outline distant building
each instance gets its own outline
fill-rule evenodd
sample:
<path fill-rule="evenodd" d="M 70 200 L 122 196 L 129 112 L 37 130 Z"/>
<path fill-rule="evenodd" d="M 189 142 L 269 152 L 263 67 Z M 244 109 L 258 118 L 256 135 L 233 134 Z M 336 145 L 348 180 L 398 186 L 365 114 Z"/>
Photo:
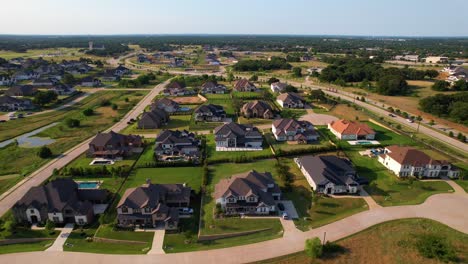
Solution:
<path fill-rule="evenodd" d="M 37 92 L 37 88 L 31 85 L 19 85 L 11 87 L 6 91 L 5 90 L 5 95 L 12 96 L 32 96 Z"/>
<path fill-rule="evenodd" d="M 33 104 L 32 104 L 31 100 L 15 98 L 7 95 L 3 96 L 0 96 L 0 111 L 19 111 L 28 110 L 34 108 Z"/>
<path fill-rule="evenodd" d="M 279 82 L 275 82 L 271 84 L 270 87 L 273 92 L 278 92 L 276 93 L 283 92 L 284 90 L 287 86 L 287 84 L 285 83 Z"/>
<path fill-rule="evenodd" d="M 169 122 L 170 118 L 168 113 L 162 109 L 156 108 L 155 108 L 150 111 L 146 112 L 146 111 L 142 114 L 139 120 L 137 125 L 138 129 L 155 129 L 160 128 L 165 125 Z"/>
<path fill-rule="evenodd" d="M 426 63 L 435 63 L 433 64 L 440 63 L 448 63 L 448 57 L 432 56 L 428 56 L 430 57 L 426 57 L 425 60 Z"/>
<path fill-rule="evenodd" d="M 151 105 L 151 109 L 161 109 L 169 113 L 173 113 L 179 111 L 180 107 L 178 103 L 170 99 L 166 98 L 162 98 L 157 100 Z"/>
<path fill-rule="evenodd" d="M 157 159 L 161 161 L 165 161 L 169 162 L 174 161 L 192 161 L 198 163 L 201 157 L 201 154 L 199 150 L 201 143 L 201 141 L 197 139 L 195 134 L 187 131 L 171 130 L 164 130 L 157 136 L 155 144 L 154 152 Z"/>

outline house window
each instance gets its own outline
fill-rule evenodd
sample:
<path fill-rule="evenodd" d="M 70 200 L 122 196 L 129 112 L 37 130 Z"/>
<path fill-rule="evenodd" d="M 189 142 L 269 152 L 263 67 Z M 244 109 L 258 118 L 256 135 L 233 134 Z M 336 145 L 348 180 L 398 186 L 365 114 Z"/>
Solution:
<path fill-rule="evenodd" d="M 128 213 L 128 208 L 126 207 L 122 207 L 121 209 L 122 213 Z"/>
<path fill-rule="evenodd" d="M 145 214 L 146 213 L 150 213 L 151 212 L 151 208 L 147 208 L 149 207 L 145 208 L 144 209 Z"/>
<path fill-rule="evenodd" d="M 59 222 L 60 221 L 59 217 L 54 216 L 53 218 L 53 222 Z"/>
<path fill-rule="evenodd" d="M 31 214 L 34 214 L 35 212 L 32 208 L 30 211 Z"/>
<path fill-rule="evenodd" d="M 78 218 L 78 224 L 80 225 L 84 225 L 85 223 L 83 218 Z"/>

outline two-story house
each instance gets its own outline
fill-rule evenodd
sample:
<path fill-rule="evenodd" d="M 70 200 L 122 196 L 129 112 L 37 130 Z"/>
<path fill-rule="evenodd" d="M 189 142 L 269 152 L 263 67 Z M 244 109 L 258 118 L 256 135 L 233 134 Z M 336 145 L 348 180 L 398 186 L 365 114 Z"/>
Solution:
<path fill-rule="evenodd" d="M 223 94 L 227 92 L 227 88 L 224 85 L 216 83 L 216 82 L 215 82 L 210 81 L 206 82 L 201 85 L 201 90 L 199 91 L 203 94 Z"/>
<path fill-rule="evenodd" d="M 170 99 L 166 98 L 162 98 L 157 100 L 151 105 L 151 109 L 161 109 L 169 113 L 173 113 L 179 111 L 180 107 L 178 103 Z"/>
<path fill-rule="evenodd" d="M 319 136 L 315 130 L 314 126 L 310 122 L 306 121 L 300 121 L 288 118 L 278 119 L 273 122 L 272 127 L 272 132 L 274 136 L 277 141 L 288 141 L 306 144 L 309 142 L 318 140 Z"/>
<path fill-rule="evenodd" d="M 272 91 L 272 92 L 277 93 L 283 92 L 288 85 L 288 84 L 280 82 L 273 82 L 275 83 L 271 83 L 270 87 Z"/>
<path fill-rule="evenodd" d="M 255 92 L 257 91 L 257 87 L 251 82 L 244 78 L 239 80 L 235 83 L 235 84 L 233 88 L 235 91 L 242 92 Z"/>
<path fill-rule="evenodd" d="M 80 189 L 78 184 L 74 181 L 70 179 L 56 179 L 44 185 L 36 186 L 29 189 L 23 197 L 16 202 L 12 208 L 13 214 L 17 222 L 34 224 L 37 223 L 44 223 L 49 220 L 57 224 L 70 223 L 75 223 L 79 225 L 84 225 L 92 222 L 95 217 L 93 206 L 95 204 L 104 204 L 107 198 L 107 191 L 102 189 Z"/>
<path fill-rule="evenodd" d="M 185 130 L 181 131 L 177 130 L 164 130 L 157 136 L 155 144 L 154 152 L 157 159 L 163 161 L 181 161 L 179 160 L 199 162 L 200 157 L 200 152 L 199 150 L 201 143 L 196 137 L 196 135 Z"/>
<path fill-rule="evenodd" d="M 256 118 L 271 119 L 274 117 L 274 113 L 272 107 L 267 102 L 260 100 L 254 100 L 256 101 L 249 102 L 243 105 L 240 111 L 243 116 L 247 118 Z"/>
<path fill-rule="evenodd" d="M 21 99 L 5 95 L 6 96 L 0 96 L 0 110 L 5 111 L 19 111 L 28 110 L 34 108 L 34 106 L 31 101 L 32 100 L 26 99 Z"/>
<path fill-rule="evenodd" d="M 220 122 L 226 118 L 226 113 L 224 109 L 221 105 L 209 104 L 205 104 L 207 105 L 202 105 L 196 109 L 194 113 L 195 119 L 197 121 L 218 122 Z"/>
<path fill-rule="evenodd" d="M 162 109 L 156 108 L 151 109 L 153 110 L 146 112 L 145 110 L 141 116 L 138 121 L 137 125 L 138 129 L 155 129 L 160 128 L 168 123 L 170 119 L 170 117 L 168 113 Z"/>
<path fill-rule="evenodd" d="M 214 197 L 217 204 L 220 204 L 223 211 L 226 215 L 237 215 L 241 214 L 250 215 L 267 215 L 276 212 L 276 201 L 281 199 L 281 192 L 279 187 L 274 181 L 270 172 L 261 173 L 254 170 L 242 174 L 232 175 L 230 178 L 222 179 L 215 185 Z"/>
<path fill-rule="evenodd" d="M 385 148 L 385 153 L 378 156 L 378 161 L 400 178 L 410 177 L 408 176 L 431 178 L 443 177 L 458 178 L 460 174 L 459 170 L 448 162 L 444 160 L 435 160 L 423 152 L 412 147 L 406 147 L 394 145 Z"/>
<path fill-rule="evenodd" d="M 326 194 L 339 194 L 348 193 L 353 194 L 358 192 L 359 182 L 360 182 L 357 173 L 349 160 L 335 156 L 302 156 L 304 157 L 295 158 L 294 160 L 304 175 L 309 184 L 316 192 Z"/>
<path fill-rule="evenodd" d="M 119 226 L 124 227 L 133 227 L 137 226 L 146 227 L 163 227 L 167 230 L 172 230 L 177 229 L 179 221 L 179 209 L 188 207 L 190 203 L 191 188 L 181 184 L 152 184 L 148 179 L 147 183 L 139 187 L 127 189 L 120 200 L 117 206 L 117 221 Z"/>
<path fill-rule="evenodd" d="M 130 156 L 135 153 L 141 153 L 143 149 L 143 142 L 141 137 L 136 135 L 127 135 L 119 134 L 111 131 L 108 133 L 103 133 L 99 132 L 93 140 L 89 143 L 88 156 L 95 157 L 114 159 L 124 158 L 125 157 Z"/>
<path fill-rule="evenodd" d="M 214 131 L 215 136 L 216 148 L 217 151 L 233 151 L 247 149 L 260 150 L 262 149 L 263 141 L 262 135 L 257 128 L 247 124 L 239 124 L 232 122 L 217 126 Z"/>

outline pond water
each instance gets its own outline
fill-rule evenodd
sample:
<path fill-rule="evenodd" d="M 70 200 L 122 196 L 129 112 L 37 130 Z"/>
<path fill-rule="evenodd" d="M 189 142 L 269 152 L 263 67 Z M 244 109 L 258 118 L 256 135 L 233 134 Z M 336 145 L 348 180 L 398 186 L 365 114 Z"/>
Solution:
<path fill-rule="evenodd" d="M 58 124 L 58 122 L 56 122 L 27 133 L 12 139 L 1 142 L 0 143 L 0 148 L 2 148 L 12 143 L 17 139 L 19 147 L 28 148 L 33 148 L 51 144 L 51 143 L 55 142 L 55 140 L 47 137 L 33 137 L 36 135 L 47 129 L 52 127 Z"/>

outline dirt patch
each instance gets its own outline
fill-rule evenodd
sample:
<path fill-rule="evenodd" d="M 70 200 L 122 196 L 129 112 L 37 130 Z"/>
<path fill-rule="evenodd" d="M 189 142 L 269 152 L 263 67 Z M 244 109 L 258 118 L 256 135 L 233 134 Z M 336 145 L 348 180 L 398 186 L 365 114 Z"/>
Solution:
<path fill-rule="evenodd" d="M 200 98 L 196 96 L 191 96 L 193 97 L 178 97 L 172 98 L 172 100 L 180 104 L 200 104 L 204 102 L 200 99 Z"/>

